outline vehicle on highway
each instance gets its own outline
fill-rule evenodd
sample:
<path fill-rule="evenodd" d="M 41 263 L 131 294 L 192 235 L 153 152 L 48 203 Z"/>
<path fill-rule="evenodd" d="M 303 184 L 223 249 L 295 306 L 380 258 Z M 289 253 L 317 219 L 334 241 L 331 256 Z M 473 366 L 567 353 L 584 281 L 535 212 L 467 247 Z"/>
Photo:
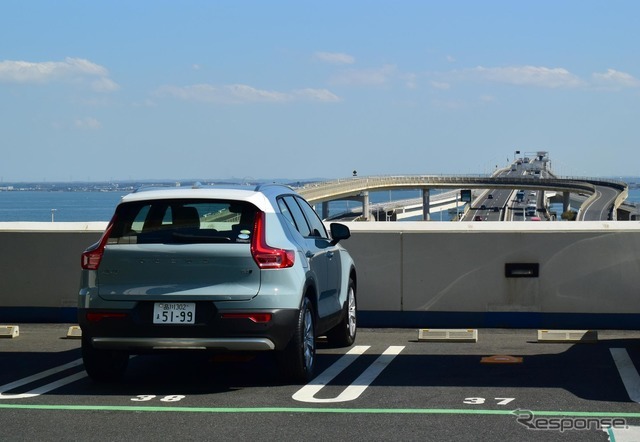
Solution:
<path fill-rule="evenodd" d="M 305 382 L 313 378 L 315 364 L 316 338 L 323 334 L 333 346 L 350 346 L 356 339 L 356 268 L 351 256 L 338 242 L 350 237 L 350 229 L 342 224 L 330 223 L 330 235 L 312 207 L 292 189 L 284 185 L 264 184 L 259 186 L 179 188 L 139 191 L 123 197 L 102 237 L 82 254 L 82 273 L 78 307 L 78 318 L 82 333 L 82 358 L 88 375 L 96 381 L 114 381 L 124 376 L 130 355 L 167 351 L 274 351 L 281 372 L 292 382 Z"/>
<path fill-rule="evenodd" d="M 494 198 L 492 194 L 488 194 L 487 198 L 489 199 L 493 199 Z"/>
<path fill-rule="evenodd" d="M 482 216 L 478 215 L 477 215 L 474 217 L 474 221 L 483 221 L 483 220 Z"/>

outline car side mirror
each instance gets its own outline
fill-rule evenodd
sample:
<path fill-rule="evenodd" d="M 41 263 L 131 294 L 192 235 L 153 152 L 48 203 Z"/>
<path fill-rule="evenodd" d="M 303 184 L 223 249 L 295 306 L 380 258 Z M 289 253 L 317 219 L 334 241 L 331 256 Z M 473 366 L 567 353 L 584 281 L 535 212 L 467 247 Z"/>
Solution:
<path fill-rule="evenodd" d="M 335 245 L 341 240 L 347 239 L 351 236 L 349 228 L 346 225 L 338 223 L 330 223 L 330 229 L 332 240 L 330 244 Z"/>

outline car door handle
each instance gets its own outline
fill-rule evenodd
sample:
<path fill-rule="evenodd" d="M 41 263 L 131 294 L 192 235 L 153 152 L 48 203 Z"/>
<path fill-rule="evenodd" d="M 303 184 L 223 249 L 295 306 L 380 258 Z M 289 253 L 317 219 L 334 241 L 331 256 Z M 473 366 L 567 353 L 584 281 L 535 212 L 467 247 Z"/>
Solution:
<path fill-rule="evenodd" d="M 328 259 L 329 259 L 333 258 L 334 254 L 334 252 L 332 251 L 329 252 L 328 251 L 326 255 Z"/>

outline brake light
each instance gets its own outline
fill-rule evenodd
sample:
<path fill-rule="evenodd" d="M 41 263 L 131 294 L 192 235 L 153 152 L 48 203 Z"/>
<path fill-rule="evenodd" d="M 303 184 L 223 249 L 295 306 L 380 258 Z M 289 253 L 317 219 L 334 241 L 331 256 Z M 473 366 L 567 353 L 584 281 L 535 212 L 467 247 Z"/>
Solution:
<path fill-rule="evenodd" d="M 272 313 L 224 313 L 220 316 L 224 319 L 248 319 L 255 323 L 266 323 L 271 321 L 272 317 Z"/>
<path fill-rule="evenodd" d="M 81 265 L 83 269 L 90 270 L 97 270 L 100 264 L 104 251 L 105 246 L 115 222 L 116 216 L 114 215 L 107 228 L 101 237 L 99 241 L 94 244 L 82 253 L 81 260 Z"/>
<path fill-rule="evenodd" d="M 256 215 L 254 226 L 254 231 L 251 244 L 251 252 L 254 260 L 261 269 L 279 269 L 293 267 L 295 260 L 295 251 L 271 247 L 266 242 L 266 237 L 265 220 L 266 216 L 264 212 L 259 211 Z"/>

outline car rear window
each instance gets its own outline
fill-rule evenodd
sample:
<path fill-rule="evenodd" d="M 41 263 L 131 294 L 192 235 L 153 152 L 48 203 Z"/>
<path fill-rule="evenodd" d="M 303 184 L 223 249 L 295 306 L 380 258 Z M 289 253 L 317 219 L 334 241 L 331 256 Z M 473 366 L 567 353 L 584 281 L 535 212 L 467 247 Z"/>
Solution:
<path fill-rule="evenodd" d="M 249 243 L 253 232 L 255 216 L 258 209 L 251 204 L 243 201 L 200 199 L 171 199 L 134 202 L 120 204 L 117 208 L 108 244 L 199 243 Z"/>

